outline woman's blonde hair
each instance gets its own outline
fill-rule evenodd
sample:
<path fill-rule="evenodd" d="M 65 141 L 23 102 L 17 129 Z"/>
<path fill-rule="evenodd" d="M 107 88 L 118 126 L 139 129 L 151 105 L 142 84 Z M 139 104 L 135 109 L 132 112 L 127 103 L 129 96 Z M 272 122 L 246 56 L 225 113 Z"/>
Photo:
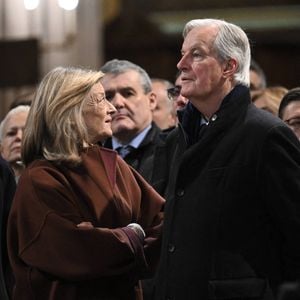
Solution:
<path fill-rule="evenodd" d="M 41 82 L 37 90 L 36 95 L 32 103 L 22 139 L 22 156 L 23 162 L 27 165 L 34 160 L 40 158 L 44 158 L 57 163 L 64 162 L 74 165 L 80 163 L 80 152 L 84 145 L 88 144 L 88 135 L 86 125 L 83 119 L 82 111 L 84 100 L 92 87 L 103 77 L 103 73 L 95 71 L 76 68 L 71 68 L 57 67 L 48 73 Z"/>

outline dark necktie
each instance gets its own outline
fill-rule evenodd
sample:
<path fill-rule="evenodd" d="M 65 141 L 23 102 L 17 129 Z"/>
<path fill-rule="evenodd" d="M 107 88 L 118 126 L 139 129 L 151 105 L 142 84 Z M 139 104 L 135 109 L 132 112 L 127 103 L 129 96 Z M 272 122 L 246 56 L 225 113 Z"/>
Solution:
<path fill-rule="evenodd" d="M 130 145 L 126 145 L 124 146 L 118 147 L 116 150 L 122 158 L 125 158 L 132 150 L 134 148 Z"/>

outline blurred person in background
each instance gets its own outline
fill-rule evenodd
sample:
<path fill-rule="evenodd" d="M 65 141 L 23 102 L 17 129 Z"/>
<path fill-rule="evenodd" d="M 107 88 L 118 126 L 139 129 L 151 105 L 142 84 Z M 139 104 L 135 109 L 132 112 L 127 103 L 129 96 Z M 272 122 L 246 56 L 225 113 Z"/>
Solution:
<path fill-rule="evenodd" d="M 139 279 L 152 273 L 159 258 L 163 200 L 145 180 L 119 157 L 115 151 L 99 146 L 103 141 L 112 135 L 111 122 L 116 109 L 106 98 L 104 89 L 100 82 L 103 73 L 84 69 L 58 67 L 49 72 L 42 80 L 32 103 L 23 137 L 22 158 L 26 167 L 20 178 L 8 221 L 8 242 L 9 256 L 16 281 L 13 293 L 13 299 L 64 300 L 106 299 L 113 300 L 122 299 L 127 300 L 142 299 Z"/>
<path fill-rule="evenodd" d="M 250 64 L 250 88 L 251 98 L 252 98 L 260 91 L 266 88 L 267 86 L 267 82 L 265 73 L 261 66 L 252 58 Z"/>
<path fill-rule="evenodd" d="M 177 119 L 176 112 L 173 101 L 168 97 L 168 89 L 174 88 L 174 85 L 169 81 L 164 79 L 158 78 L 152 78 L 152 91 L 155 92 L 157 105 L 153 111 L 153 120 L 158 127 L 163 130 L 167 130 L 171 129 L 175 127 L 177 123 Z"/>
<path fill-rule="evenodd" d="M 181 110 L 185 107 L 188 102 L 188 100 L 186 97 L 182 96 L 180 92 L 181 90 L 181 73 L 179 70 L 176 75 L 175 86 L 168 89 L 168 93 L 169 99 L 171 99 L 173 101 L 175 108 L 176 111 Z"/>
<path fill-rule="evenodd" d="M 283 97 L 280 103 L 278 115 L 287 125 L 291 128 L 298 138 L 300 141 L 300 87 L 296 87 L 294 88 L 289 90 Z"/>
<path fill-rule="evenodd" d="M 276 116 L 278 115 L 278 111 L 280 103 L 281 100 L 286 93 L 287 93 L 288 89 L 282 86 L 271 86 L 273 87 L 268 87 L 259 91 L 253 96 L 252 100 L 254 104 L 255 105 L 259 108 L 263 109 L 270 112 L 271 113 Z"/>
<path fill-rule="evenodd" d="M 24 168 L 21 157 L 21 146 L 23 133 L 30 108 L 30 106 L 26 105 L 20 105 L 11 109 L 7 114 L 2 121 L 0 125 L 0 152 L 2 157 L 9 163 L 13 170 L 17 181 Z"/>
<path fill-rule="evenodd" d="M 35 89 L 31 91 L 26 93 L 23 93 L 16 97 L 12 103 L 10 104 L 9 109 L 10 110 L 16 107 L 21 105 L 30 106 L 33 99 L 35 95 Z"/>

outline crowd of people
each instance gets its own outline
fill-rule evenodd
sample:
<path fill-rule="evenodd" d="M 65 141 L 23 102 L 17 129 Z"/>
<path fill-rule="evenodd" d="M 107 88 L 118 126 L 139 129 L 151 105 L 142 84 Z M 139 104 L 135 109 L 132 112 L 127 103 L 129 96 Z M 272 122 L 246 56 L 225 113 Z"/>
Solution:
<path fill-rule="evenodd" d="M 264 71 L 252 57 L 249 40 L 245 32 L 237 25 L 218 19 L 196 19 L 188 22 L 183 29 L 183 42 L 174 82 L 159 77 L 151 78 L 145 69 L 131 61 L 116 59 L 105 62 L 99 70 L 70 67 L 56 67 L 42 78 L 31 101 L 13 105 L 0 124 L 0 206 L 1 242 L 0 299 L 7 300 L 59 300 L 186 300 L 285 300 L 300 299 L 300 87 L 269 86 Z"/>

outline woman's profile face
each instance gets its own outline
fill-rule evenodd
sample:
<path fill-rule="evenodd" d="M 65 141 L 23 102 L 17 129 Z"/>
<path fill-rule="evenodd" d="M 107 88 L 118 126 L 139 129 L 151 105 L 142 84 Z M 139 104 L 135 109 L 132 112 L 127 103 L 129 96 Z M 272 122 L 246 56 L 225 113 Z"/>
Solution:
<path fill-rule="evenodd" d="M 100 83 L 96 83 L 91 89 L 86 99 L 83 108 L 83 117 L 86 124 L 89 136 L 89 142 L 92 143 L 102 142 L 107 138 L 112 136 L 111 121 L 112 120 L 111 116 L 116 110 L 114 106 L 109 102 L 105 99 L 105 93 L 103 87 Z"/>

